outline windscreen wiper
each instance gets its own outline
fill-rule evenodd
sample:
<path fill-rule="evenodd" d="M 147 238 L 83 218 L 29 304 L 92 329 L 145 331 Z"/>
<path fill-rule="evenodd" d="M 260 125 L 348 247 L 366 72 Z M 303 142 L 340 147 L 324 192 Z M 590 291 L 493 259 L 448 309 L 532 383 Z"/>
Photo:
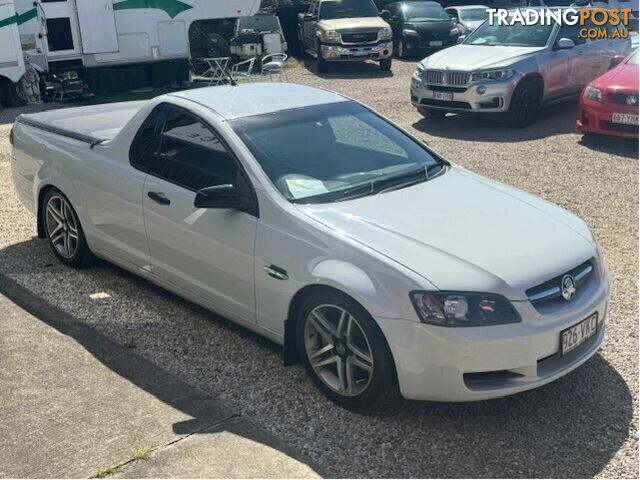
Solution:
<path fill-rule="evenodd" d="M 425 166 L 414 170 L 390 177 L 375 181 L 374 182 L 374 192 L 379 193 L 402 188 L 429 180 L 444 170 L 445 166 L 446 165 L 438 163 L 433 165 Z"/>

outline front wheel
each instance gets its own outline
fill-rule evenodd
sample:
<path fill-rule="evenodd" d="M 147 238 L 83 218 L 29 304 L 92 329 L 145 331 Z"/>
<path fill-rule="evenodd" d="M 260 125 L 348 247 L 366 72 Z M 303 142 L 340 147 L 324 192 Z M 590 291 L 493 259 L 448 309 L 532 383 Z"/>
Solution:
<path fill-rule="evenodd" d="M 396 55 L 398 59 L 403 59 L 406 55 L 405 50 L 405 44 L 404 39 L 401 39 L 397 42 L 396 47 Z"/>
<path fill-rule="evenodd" d="M 304 301 L 298 313 L 297 332 L 298 351 L 309 374 L 316 385 L 332 400 L 343 407 L 351 409 L 364 409 L 372 406 L 392 391 L 395 384 L 395 370 L 389 348 L 383 335 L 376 323 L 363 307 L 346 295 L 332 291 L 322 291 L 314 294 Z"/>
<path fill-rule="evenodd" d="M 509 110 L 507 114 L 507 120 L 510 126 L 517 128 L 523 128 L 531 125 L 534 121 L 540 106 L 541 94 L 535 82 L 530 80 L 523 80 L 516 88 L 511 98 Z"/>
<path fill-rule="evenodd" d="M 386 58 L 388 59 L 384 59 L 380 60 L 380 68 L 381 70 L 386 72 L 391 71 L 392 65 L 392 59 L 390 58 Z"/>
<path fill-rule="evenodd" d="M 1 97 L 1 103 L 7 107 L 24 107 L 27 103 L 27 99 L 24 91 L 22 79 L 16 83 L 9 80 L 5 81 L 0 93 Z"/>
<path fill-rule="evenodd" d="M 58 189 L 51 189 L 45 195 L 42 212 L 46 236 L 52 251 L 61 262 L 69 266 L 78 268 L 89 266 L 96 259 L 89 248 L 77 214 L 68 199 Z"/>

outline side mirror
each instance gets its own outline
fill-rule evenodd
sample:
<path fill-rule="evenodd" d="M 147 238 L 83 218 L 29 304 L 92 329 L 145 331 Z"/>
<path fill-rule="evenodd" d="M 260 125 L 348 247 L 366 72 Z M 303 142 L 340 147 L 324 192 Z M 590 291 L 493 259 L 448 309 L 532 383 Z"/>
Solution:
<path fill-rule="evenodd" d="M 557 41 L 556 46 L 556 50 L 566 50 L 571 49 L 575 47 L 575 43 L 572 39 L 566 38 L 562 38 Z"/>
<path fill-rule="evenodd" d="M 318 19 L 317 18 L 315 15 L 308 13 L 303 16 L 303 20 L 306 22 L 310 21 L 314 21 Z"/>
<path fill-rule="evenodd" d="M 462 44 L 467 37 L 466 35 L 462 35 L 460 36 L 459 36 L 457 40 L 457 44 Z"/>
<path fill-rule="evenodd" d="M 228 209 L 232 209 L 246 211 L 250 206 L 252 202 L 232 184 L 223 184 L 204 188 L 197 192 L 194 203 L 195 208 Z"/>
<path fill-rule="evenodd" d="M 391 12 L 387 10 L 382 10 L 380 13 L 380 17 L 385 20 L 390 20 L 392 17 Z"/>

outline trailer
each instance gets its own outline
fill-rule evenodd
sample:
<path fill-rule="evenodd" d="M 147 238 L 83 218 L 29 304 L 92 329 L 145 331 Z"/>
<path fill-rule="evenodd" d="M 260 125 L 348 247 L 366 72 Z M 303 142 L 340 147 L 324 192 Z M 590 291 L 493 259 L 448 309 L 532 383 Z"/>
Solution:
<path fill-rule="evenodd" d="M 20 93 L 20 81 L 25 73 L 25 65 L 20 44 L 20 38 L 13 0 L 0 0 L 0 105 L 9 106 L 18 106 L 24 103 L 23 97 Z"/>
<path fill-rule="evenodd" d="M 261 0 L 0 0 L 0 25 L 11 22 L 12 29 L 18 32 L 17 46 L 13 45 L 14 57 L 25 56 L 35 69 L 50 81 L 61 83 L 63 88 L 77 78 L 91 90 L 98 92 L 120 91 L 147 85 L 166 85 L 188 79 L 191 40 L 203 28 L 209 31 L 233 29 L 235 18 L 254 15 L 259 9 Z M 1 51 L 8 49 L 2 36 Z M 11 78 L 16 82 L 16 72 Z M 12 38 L 15 45 L 15 31 Z"/>

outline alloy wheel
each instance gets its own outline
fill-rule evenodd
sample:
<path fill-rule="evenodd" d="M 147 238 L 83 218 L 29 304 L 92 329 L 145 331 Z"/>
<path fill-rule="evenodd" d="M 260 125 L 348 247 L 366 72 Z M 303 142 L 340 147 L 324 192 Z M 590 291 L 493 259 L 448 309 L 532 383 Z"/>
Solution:
<path fill-rule="evenodd" d="M 345 396 L 357 396 L 367 389 L 372 379 L 374 371 L 374 364 L 373 355 L 369 340 L 357 319 L 344 309 L 335 305 L 326 304 L 315 307 L 306 318 L 304 330 L 304 343 L 307 357 L 312 368 L 325 385 L 338 394 Z"/>
<path fill-rule="evenodd" d="M 49 199 L 46 206 L 45 215 L 47 233 L 52 245 L 61 256 L 68 260 L 73 258 L 77 253 L 79 246 L 79 223 L 75 214 L 67 199 L 55 193 Z"/>

